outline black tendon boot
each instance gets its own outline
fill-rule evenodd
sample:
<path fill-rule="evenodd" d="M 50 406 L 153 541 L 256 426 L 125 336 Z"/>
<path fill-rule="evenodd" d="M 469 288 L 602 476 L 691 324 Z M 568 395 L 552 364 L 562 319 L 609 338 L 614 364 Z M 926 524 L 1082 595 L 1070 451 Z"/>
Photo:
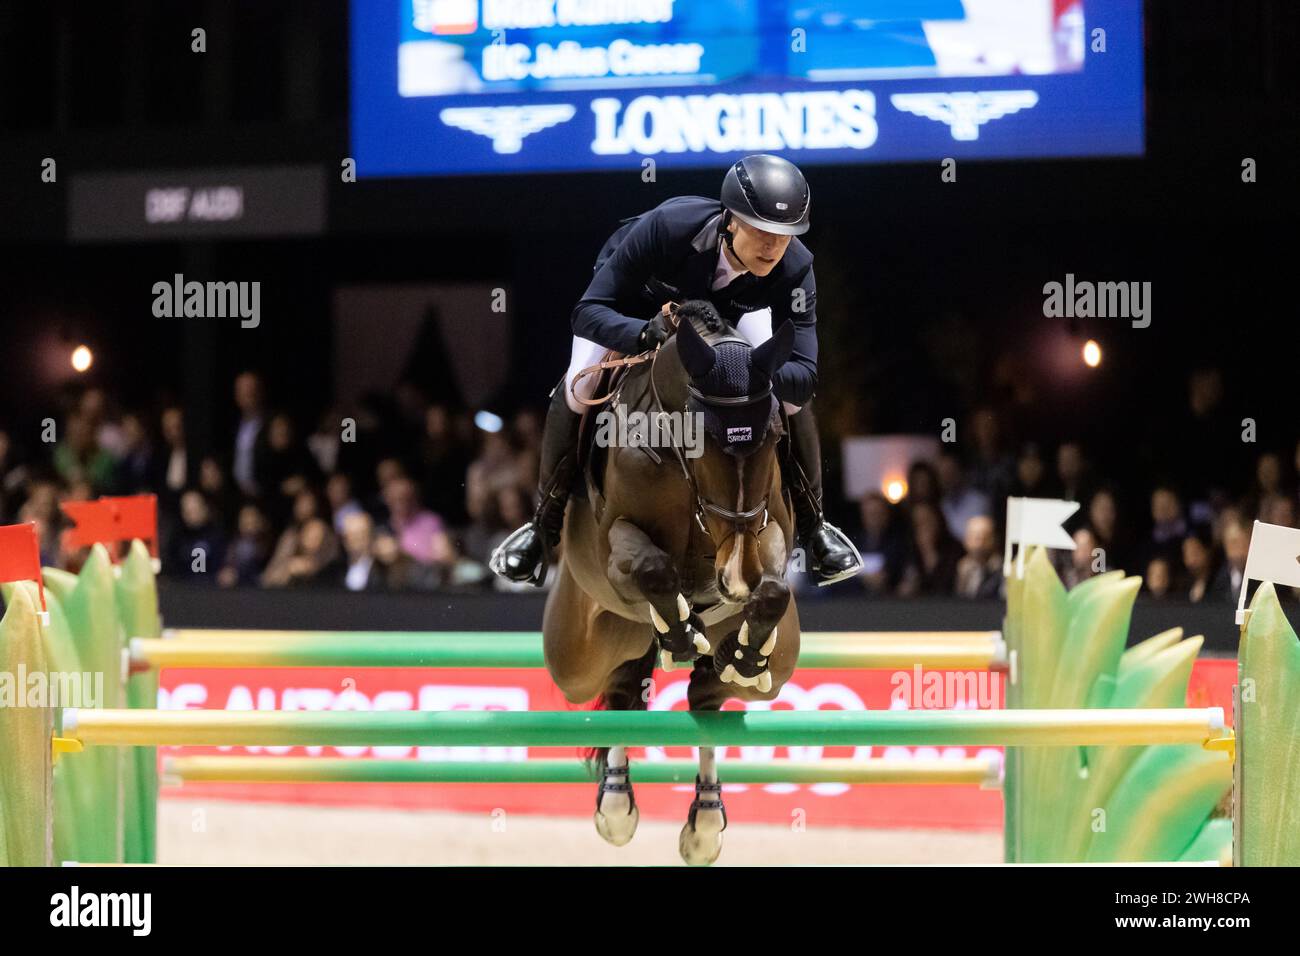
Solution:
<path fill-rule="evenodd" d="M 539 502 L 533 519 L 510 535 L 493 553 L 489 562 L 490 569 L 507 580 L 541 586 L 544 581 L 549 560 L 559 543 L 575 464 L 580 416 L 569 409 L 565 397 L 566 382 L 562 380 L 552 393 L 542 438 L 539 478 Z"/>
<path fill-rule="evenodd" d="M 862 560 L 855 546 L 839 529 L 825 521 L 822 511 L 821 455 L 817 427 L 810 405 L 805 405 L 798 413 L 789 416 L 791 460 L 786 474 L 794 505 L 797 539 L 805 550 L 807 571 L 816 578 L 819 586 L 835 583 L 857 574 L 862 568 Z"/>

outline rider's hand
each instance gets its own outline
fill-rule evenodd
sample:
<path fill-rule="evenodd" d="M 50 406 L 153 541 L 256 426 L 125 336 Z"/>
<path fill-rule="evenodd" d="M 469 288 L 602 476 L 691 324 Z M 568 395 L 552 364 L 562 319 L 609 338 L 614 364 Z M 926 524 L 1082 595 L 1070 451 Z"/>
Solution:
<path fill-rule="evenodd" d="M 669 337 L 672 327 L 668 312 L 672 303 L 668 303 L 648 321 L 639 338 L 639 346 L 642 351 L 650 350 L 662 344 Z"/>

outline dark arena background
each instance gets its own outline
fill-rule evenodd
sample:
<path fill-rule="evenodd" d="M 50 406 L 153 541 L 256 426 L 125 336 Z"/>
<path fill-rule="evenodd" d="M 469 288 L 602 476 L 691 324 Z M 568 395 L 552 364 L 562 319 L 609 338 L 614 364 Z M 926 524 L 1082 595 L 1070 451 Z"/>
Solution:
<path fill-rule="evenodd" d="M 534 514 L 549 395 L 570 362 L 575 306 L 587 293 L 599 251 L 622 221 L 682 195 L 718 200 L 726 171 L 749 154 L 772 153 L 798 165 L 810 188 L 810 229 L 797 239 L 816 257 L 816 408 L 825 519 L 855 545 L 862 566 L 843 581 L 817 588 L 796 528 L 786 568 L 806 658 L 781 689 L 723 710 L 875 712 L 1014 708 L 1018 665 L 1081 673 L 1099 656 L 1068 642 L 1015 656 L 1015 629 L 1041 638 L 1050 612 L 1015 604 L 1035 573 L 1100 593 L 1129 574 L 1117 611 L 1088 610 L 1117 644 L 1096 687 L 1026 707 L 1223 707 L 1232 726 L 1241 597 L 1266 524 L 1284 549 L 1300 523 L 1295 253 L 1300 14 L 1282 0 L 952 0 L 520 2 L 516 0 L 107 0 L 0 4 L 0 327 L 0 524 L 33 528 L 42 566 L 88 576 L 100 552 L 70 532 L 78 502 L 153 495 L 160 626 L 175 642 L 242 639 L 267 646 L 224 667 L 158 652 L 158 711 L 571 712 L 594 707 L 542 666 L 543 611 L 559 575 L 554 565 L 541 589 L 490 570 L 491 553 Z M 599 772 L 577 762 L 574 741 L 329 740 L 305 734 L 267 742 L 160 740 L 157 814 L 134 861 L 122 846 L 88 862 L 191 864 L 676 864 L 698 758 L 685 736 L 630 751 L 641 830 L 629 845 L 588 821 Z M 755 734 L 718 747 L 729 825 L 719 865 L 1080 862 L 1004 834 L 1012 749 L 980 739 L 786 741 Z M 1173 701 L 1105 705 L 1122 648 L 1176 628 L 1204 640 Z M 1193 860 L 1232 815 L 1228 765 L 1192 836 L 1092 850 L 1102 860 Z M 899 691 L 952 636 L 984 643 L 936 672 L 975 667 L 988 701 L 907 699 Z M 1009 512 L 1022 498 L 1072 501 L 1054 541 L 1035 539 Z M 687 711 L 689 670 L 656 670 L 635 710 Z M 817 760 L 880 760 L 899 780 L 875 785 L 804 766 Z M 284 774 L 202 769 L 207 758 L 321 761 Z M 877 639 L 920 647 L 916 669 L 893 650 L 874 669 L 853 657 Z M 455 665 L 400 651 L 405 639 L 459 642 Z M 565 762 L 568 784 L 510 772 L 543 759 Z M 1003 563 L 1012 546 L 1049 545 L 1027 571 Z M 1295 581 L 1279 571 L 1275 596 L 1284 615 L 1295 615 Z M 635 630 L 653 650 L 657 630 L 643 602 Z M 320 643 L 293 657 L 273 631 Z M 67 602 L 71 579 L 53 574 L 44 591 Z M 793 782 L 753 767 L 791 760 Z M 461 777 L 413 771 L 453 760 Z M 684 480 L 670 453 L 662 482 Z M 360 656 L 325 659 L 340 640 Z M 611 684 L 597 703 L 619 711 Z"/>

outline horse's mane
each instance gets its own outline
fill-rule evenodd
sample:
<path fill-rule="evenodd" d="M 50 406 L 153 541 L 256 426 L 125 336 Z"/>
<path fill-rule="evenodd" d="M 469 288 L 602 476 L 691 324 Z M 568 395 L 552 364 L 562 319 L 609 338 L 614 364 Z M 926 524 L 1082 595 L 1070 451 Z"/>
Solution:
<path fill-rule="evenodd" d="M 697 331 L 707 338 L 739 334 L 734 326 L 727 322 L 707 300 L 688 300 L 678 307 L 675 314 L 678 322 L 690 321 Z"/>

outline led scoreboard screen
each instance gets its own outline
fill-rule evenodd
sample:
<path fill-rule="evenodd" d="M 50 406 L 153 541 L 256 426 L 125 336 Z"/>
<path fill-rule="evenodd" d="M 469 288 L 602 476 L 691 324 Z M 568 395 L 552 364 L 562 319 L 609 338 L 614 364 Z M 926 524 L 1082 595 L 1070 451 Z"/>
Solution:
<path fill-rule="evenodd" d="M 352 149 L 360 176 L 623 169 L 648 157 L 673 166 L 714 166 L 751 152 L 777 152 L 799 163 L 1134 155 L 1143 150 L 1142 4 L 1132 0 L 483 0 L 352 0 Z"/>

